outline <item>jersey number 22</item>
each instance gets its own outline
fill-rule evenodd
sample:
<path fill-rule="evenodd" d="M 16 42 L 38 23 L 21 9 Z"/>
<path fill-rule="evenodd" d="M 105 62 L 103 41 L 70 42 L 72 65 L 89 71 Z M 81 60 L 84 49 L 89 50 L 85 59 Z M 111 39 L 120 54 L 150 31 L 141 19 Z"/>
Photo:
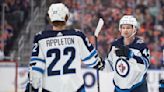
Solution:
<path fill-rule="evenodd" d="M 56 70 L 54 71 L 52 70 L 60 59 L 61 58 L 60 54 L 61 56 L 60 52 L 61 53 L 60 49 L 54 48 L 56 49 L 52 49 L 48 50 L 47 55 L 47 57 L 52 57 L 52 54 L 56 54 L 55 58 L 53 59 L 52 64 L 51 62 L 48 68 L 48 76 L 59 75 L 61 74 L 61 70 Z M 75 68 L 69 68 L 69 67 L 74 59 L 75 57 L 75 48 L 73 47 L 68 47 L 63 50 L 63 55 L 68 55 L 69 51 L 71 53 L 70 57 L 64 65 L 63 64 L 63 68 L 62 71 L 63 69 L 63 74 L 67 74 L 74 73 L 76 72 Z"/>

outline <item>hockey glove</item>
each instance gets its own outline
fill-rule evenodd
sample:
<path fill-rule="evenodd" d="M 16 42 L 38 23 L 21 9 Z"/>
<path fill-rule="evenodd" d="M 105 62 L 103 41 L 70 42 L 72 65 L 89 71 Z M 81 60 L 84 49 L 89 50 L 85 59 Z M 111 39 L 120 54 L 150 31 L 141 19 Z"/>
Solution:
<path fill-rule="evenodd" d="M 33 87 L 32 86 L 29 82 L 26 87 L 25 92 L 39 92 L 39 89 L 36 89 Z"/>
<path fill-rule="evenodd" d="M 94 68 L 99 70 L 103 70 L 105 65 L 105 62 L 101 59 L 103 58 L 99 58 L 98 60 L 98 64 L 92 68 Z"/>
<path fill-rule="evenodd" d="M 117 52 L 115 52 L 118 57 L 119 57 L 123 56 L 128 58 L 128 59 L 133 57 L 133 54 L 131 50 L 126 46 L 118 46 L 119 49 L 115 51 Z"/>
<path fill-rule="evenodd" d="M 103 70 L 105 66 L 105 62 L 104 61 L 100 61 L 99 63 L 98 70 Z"/>

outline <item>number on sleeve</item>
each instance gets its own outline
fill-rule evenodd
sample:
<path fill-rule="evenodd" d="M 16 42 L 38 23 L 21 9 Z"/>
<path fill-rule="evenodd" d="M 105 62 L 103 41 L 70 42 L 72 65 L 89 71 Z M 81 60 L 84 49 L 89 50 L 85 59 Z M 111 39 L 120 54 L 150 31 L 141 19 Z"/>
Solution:
<path fill-rule="evenodd" d="M 39 52 L 39 45 L 36 43 L 33 44 L 32 52 L 32 56 L 38 56 Z"/>
<path fill-rule="evenodd" d="M 37 50 L 36 50 L 38 46 L 37 42 L 36 44 L 35 42 L 33 46 L 32 52 L 37 52 Z"/>

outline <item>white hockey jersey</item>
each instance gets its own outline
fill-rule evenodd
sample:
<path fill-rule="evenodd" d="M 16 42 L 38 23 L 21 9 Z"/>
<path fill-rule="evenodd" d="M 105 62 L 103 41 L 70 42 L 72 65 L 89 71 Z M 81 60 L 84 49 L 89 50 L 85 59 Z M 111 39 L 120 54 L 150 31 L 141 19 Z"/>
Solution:
<path fill-rule="evenodd" d="M 98 65 L 98 56 L 97 52 L 89 41 L 83 33 L 79 31 L 72 29 L 72 30 L 52 31 L 53 30 L 45 31 L 41 32 L 36 35 L 34 39 L 33 46 L 32 54 L 30 64 L 35 63 L 37 63 L 36 64 L 32 66 L 32 71 L 38 72 L 42 74 L 41 75 L 43 79 L 42 84 L 41 83 L 42 87 L 43 88 L 50 91 L 51 92 L 76 92 L 78 88 L 80 88 L 84 83 L 82 75 L 81 64 L 85 64 L 85 66 L 90 67 L 94 67 Z"/>
<path fill-rule="evenodd" d="M 133 53 L 135 57 L 129 59 L 123 56 L 119 57 L 116 54 L 116 50 L 118 50 L 118 48 L 116 48 L 120 45 L 124 45 L 123 42 L 123 37 L 119 39 L 118 39 L 112 43 L 112 45 L 110 51 L 106 60 L 105 61 L 105 62 L 109 62 L 114 72 L 114 84 L 118 90 L 130 90 L 140 85 L 144 80 L 146 76 L 147 69 L 149 65 L 149 51 L 145 43 L 142 42 L 144 41 L 138 38 L 135 38 L 135 39 L 132 44 L 131 44 L 127 46 Z M 107 68 L 106 66 L 105 68 Z"/>

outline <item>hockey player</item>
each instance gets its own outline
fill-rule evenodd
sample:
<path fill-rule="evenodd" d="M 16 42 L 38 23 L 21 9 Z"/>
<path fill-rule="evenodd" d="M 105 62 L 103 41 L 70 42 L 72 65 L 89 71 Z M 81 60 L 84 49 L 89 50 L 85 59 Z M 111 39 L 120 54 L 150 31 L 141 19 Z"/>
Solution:
<path fill-rule="evenodd" d="M 119 24 L 119 30 L 121 33 L 121 37 L 113 42 L 109 53 L 107 59 L 104 61 L 109 63 L 112 68 L 111 68 L 114 72 L 114 80 L 113 80 L 115 87 L 115 92 L 148 92 L 146 79 L 147 73 L 146 74 L 149 64 L 149 51 L 145 43 L 139 38 L 135 36 L 136 33 L 138 28 L 139 28 L 136 18 L 131 15 L 125 15 L 120 19 Z M 107 68 L 106 66 L 105 68 Z"/>
<path fill-rule="evenodd" d="M 53 29 L 51 30 L 39 32 L 34 38 L 32 54 L 30 64 L 30 81 L 31 83 L 27 85 L 27 92 L 30 90 L 30 84 L 32 90 L 37 92 L 39 88 L 42 88 L 42 92 L 84 92 L 84 81 L 83 81 L 81 65 L 83 64 L 88 67 L 95 68 L 97 68 L 96 69 L 101 67 L 100 60 L 97 52 L 93 46 L 88 40 L 86 36 L 81 32 L 79 30 L 73 29 L 66 29 L 66 23 L 69 17 L 69 11 L 67 7 L 64 4 L 60 3 L 55 3 L 57 4 L 52 4 L 49 8 L 48 12 L 50 20 L 51 21 L 53 25 Z"/>

